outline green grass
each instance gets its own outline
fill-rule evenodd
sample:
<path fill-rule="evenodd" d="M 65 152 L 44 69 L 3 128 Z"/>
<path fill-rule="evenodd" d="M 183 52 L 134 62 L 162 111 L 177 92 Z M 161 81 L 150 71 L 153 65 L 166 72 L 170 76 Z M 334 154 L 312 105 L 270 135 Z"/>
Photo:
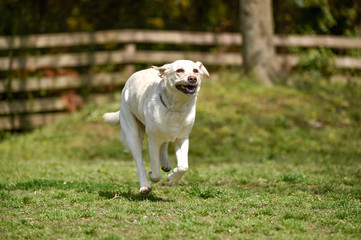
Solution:
<path fill-rule="evenodd" d="M 115 111 L 120 103 L 111 103 L 100 106 L 90 105 L 80 112 L 45 127 L 23 134 L 2 134 L 0 145 L 0 239 L 361 239 L 361 85 L 344 85 L 330 84 L 324 79 L 311 79 L 305 75 L 294 75 L 289 85 L 278 85 L 272 88 L 260 86 L 241 74 L 225 72 L 204 81 L 198 101 L 196 122 L 190 137 L 190 168 L 178 187 L 166 187 L 166 173 L 159 184 L 152 184 L 153 190 L 149 196 L 138 195 L 139 186 L 134 163 L 118 141 L 120 128 L 106 125 L 100 122 L 101 115 L 107 111 Z M 145 166 L 149 171 L 149 157 L 145 150 Z M 170 150 L 171 162 L 175 165 L 174 150 Z"/>

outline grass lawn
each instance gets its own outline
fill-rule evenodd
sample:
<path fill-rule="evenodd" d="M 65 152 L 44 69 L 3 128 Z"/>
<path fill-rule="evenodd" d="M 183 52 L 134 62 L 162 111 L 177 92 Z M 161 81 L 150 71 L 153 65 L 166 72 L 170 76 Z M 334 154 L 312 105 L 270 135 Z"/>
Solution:
<path fill-rule="evenodd" d="M 189 168 L 178 187 L 166 187 L 166 173 L 160 183 L 152 184 L 153 191 L 147 196 L 138 195 L 139 186 L 135 165 L 130 155 L 123 152 L 122 144 L 118 140 L 120 128 L 106 125 L 100 122 L 101 116 L 104 112 L 117 110 L 119 103 L 110 103 L 100 106 L 88 105 L 85 109 L 62 120 L 31 132 L 11 135 L 6 133 L 1 133 L 0 154 L 0 239 L 361 239 L 361 86 L 356 84 L 329 84 L 326 80 L 314 79 L 304 75 L 294 75 L 290 85 L 278 85 L 272 88 L 263 87 L 239 73 L 225 72 L 205 80 L 198 100 L 196 122 L 190 137 Z M 145 149 L 145 164 L 148 172 L 150 168 L 148 153 Z M 170 160 L 175 167 L 174 151 L 170 147 Z"/>

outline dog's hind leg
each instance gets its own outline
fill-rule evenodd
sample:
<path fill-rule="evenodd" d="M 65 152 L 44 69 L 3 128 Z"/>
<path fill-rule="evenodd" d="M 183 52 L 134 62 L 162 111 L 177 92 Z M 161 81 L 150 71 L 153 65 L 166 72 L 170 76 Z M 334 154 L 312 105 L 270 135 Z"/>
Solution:
<path fill-rule="evenodd" d="M 147 194 L 151 191 L 151 187 L 147 179 L 146 172 L 143 161 L 142 156 L 142 143 L 144 135 L 144 128 L 141 124 L 135 117 L 127 108 L 126 106 L 121 106 L 120 122 L 122 129 L 122 137 L 127 147 L 131 153 L 134 159 L 136 164 L 138 177 L 140 182 L 140 194 Z"/>
<path fill-rule="evenodd" d="M 160 153 L 161 169 L 165 172 L 169 172 L 171 169 L 171 164 L 168 159 L 168 142 L 166 142 L 161 145 Z"/>

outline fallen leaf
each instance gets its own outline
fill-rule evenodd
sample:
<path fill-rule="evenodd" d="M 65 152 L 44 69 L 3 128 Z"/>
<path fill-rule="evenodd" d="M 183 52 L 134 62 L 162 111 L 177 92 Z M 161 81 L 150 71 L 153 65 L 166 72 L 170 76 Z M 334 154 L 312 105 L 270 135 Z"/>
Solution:
<path fill-rule="evenodd" d="M 267 179 L 259 178 L 259 181 L 262 182 L 267 182 L 268 180 Z"/>
<path fill-rule="evenodd" d="M 116 192 L 115 195 L 111 200 L 120 199 L 120 197 Z"/>
<path fill-rule="evenodd" d="M 81 96 L 76 92 L 74 90 L 70 90 L 61 94 L 62 102 L 63 100 L 64 107 L 72 113 L 76 112 L 77 109 L 83 104 L 83 100 Z"/>

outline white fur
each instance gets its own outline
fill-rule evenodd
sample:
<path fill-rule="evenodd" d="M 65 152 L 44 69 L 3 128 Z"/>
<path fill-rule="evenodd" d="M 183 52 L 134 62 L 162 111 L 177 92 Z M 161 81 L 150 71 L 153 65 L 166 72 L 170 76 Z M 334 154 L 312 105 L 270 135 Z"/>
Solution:
<path fill-rule="evenodd" d="M 127 81 L 122 92 L 120 111 L 112 113 L 107 113 L 103 115 L 104 121 L 111 124 L 116 124 L 119 120 L 122 128 L 121 135 L 121 139 L 125 144 L 132 154 L 137 167 L 137 171 L 140 183 L 140 194 L 146 194 L 151 191 L 151 187 L 147 180 L 146 171 L 144 167 L 142 153 L 142 142 L 145 132 L 148 137 L 149 151 L 152 171 L 149 174 L 149 178 L 154 182 L 158 182 L 161 178 L 160 168 L 167 172 L 171 170 L 171 164 L 168 159 L 167 155 L 169 142 L 174 142 L 177 161 L 177 166 L 168 176 L 168 184 L 172 186 L 176 184 L 188 169 L 188 152 L 189 142 L 188 137 L 195 121 L 196 103 L 197 95 L 200 89 L 201 83 L 203 76 L 209 77 L 209 73 L 201 62 L 195 62 L 188 60 L 178 60 L 170 64 L 166 64 L 161 67 L 155 67 L 134 73 Z M 190 85 L 192 81 L 195 88 L 187 87 L 187 90 L 183 89 L 177 89 L 176 85 Z"/>
<path fill-rule="evenodd" d="M 118 123 L 120 118 L 119 119 L 119 115 L 120 111 L 116 111 L 118 112 L 106 113 L 104 114 L 102 118 L 103 118 L 103 121 L 112 125 L 114 125 Z"/>

